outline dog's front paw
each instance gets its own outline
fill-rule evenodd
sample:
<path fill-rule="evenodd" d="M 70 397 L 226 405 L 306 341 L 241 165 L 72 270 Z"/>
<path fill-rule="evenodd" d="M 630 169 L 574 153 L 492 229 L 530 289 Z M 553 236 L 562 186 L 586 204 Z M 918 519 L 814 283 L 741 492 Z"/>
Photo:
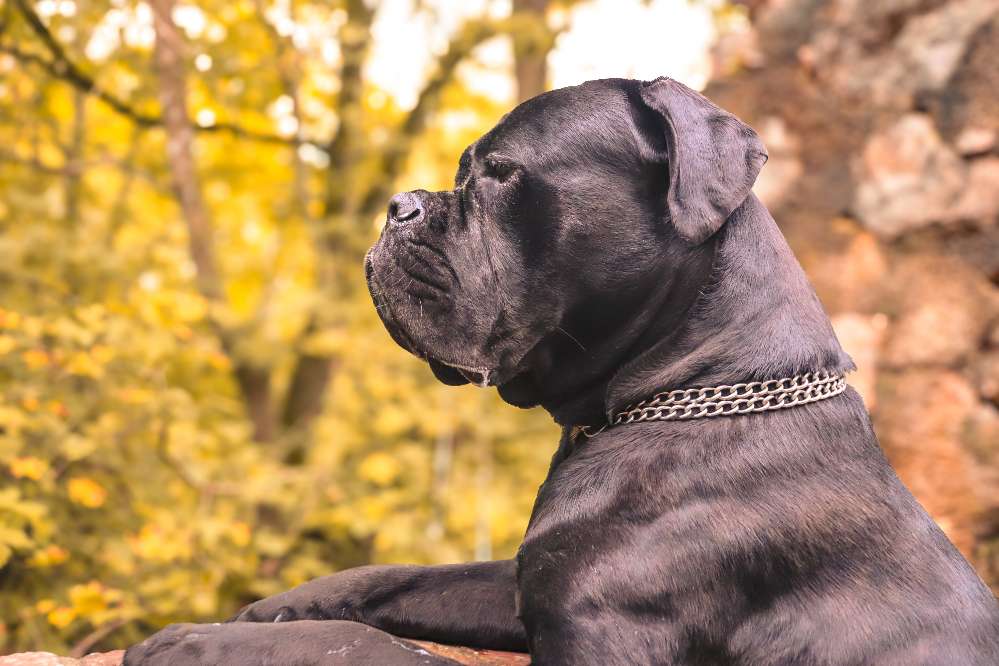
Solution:
<path fill-rule="evenodd" d="M 212 625 L 183 623 L 170 625 L 139 644 L 131 647 L 126 651 L 122 666 L 156 666 L 161 664 L 165 666 L 197 666 L 213 663 L 209 658 L 210 644 L 220 625 Z"/>
<path fill-rule="evenodd" d="M 292 660 L 291 657 L 317 651 L 316 638 L 322 635 L 316 623 L 304 623 L 273 625 L 228 624 L 216 623 L 212 624 L 172 624 L 139 644 L 127 649 L 122 666 L 276 666 L 287 663 L 317 664 L 325 662 L 319 656 L 306 660 Z"/>
<path fill-rule="evenodd" d="M 364 622 L 361 612 L 369 578 L 365 573 L 376 569 L 369 567 L 348 571 L 307 582 L 293 589 L 252 603 L 244 607 L 227 622 L 287 622 L 299 620 L 344 620 Z"/>
<path fill-rule="evenodd" d="M 353 622 L 331 621 L 300 621 L 263 624 L 246 622 L 219 624 L 185 624 L 171 625 L 140 644 L 128 649 L 122 666 L 286 666 L 291 663 L 300 666 L 380 666 L 387 663 L 396 666 L 454 666 L 456 662 L 430 653 L 419 646 L 369 626 Z"/>
<path fill-rule="evenodd" d="M 302 619 L 298 610 L 288 604 L 274 601 L 272 597 L 252 603 L 242 608 L 231 618 L 226 622 L 284 622 Z M 318 617 L 309 619 L 323 619 Z"/>
<path fill-rule="evenodd" d="M 294 590 L 248 604 L 226 622 L 288 622 L 300 620 L 348 620 L 359 621 L 360 619 L 354 609 L 354 604 L 342 599 L 319 599 L 303 595 L 296 595 Z"/>

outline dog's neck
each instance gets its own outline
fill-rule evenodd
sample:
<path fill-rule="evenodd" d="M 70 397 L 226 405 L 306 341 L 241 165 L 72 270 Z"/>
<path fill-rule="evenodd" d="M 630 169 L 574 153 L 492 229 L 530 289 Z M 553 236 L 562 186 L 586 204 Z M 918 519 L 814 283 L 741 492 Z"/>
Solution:
<path fill-rule="evenodd" d="M 802 270 L 768 211 L 754 195 L 749 196 L 711 241 L 713 252 L 705 253 L 711 269 L 695 274 L 674 271 L 673 279 L 661 281 L 659 289 L 651 289 L 647 301 L 619 330 L 618 338 L 599 351 L 600 361 L 580 391 L 561 393 L 562 398 L 540 401 L 560 425 L 598 424 L 621 409 L 665 389 L 707 386 L 785 377 L 817 370 L 846 371 L 854 367 L 836 338 L 828 318 Z M 577 363 L 586 366 L 585 353 L 576 348 Z M 609 359 L 604 352 L 620 349 L 618 357 Z"/>

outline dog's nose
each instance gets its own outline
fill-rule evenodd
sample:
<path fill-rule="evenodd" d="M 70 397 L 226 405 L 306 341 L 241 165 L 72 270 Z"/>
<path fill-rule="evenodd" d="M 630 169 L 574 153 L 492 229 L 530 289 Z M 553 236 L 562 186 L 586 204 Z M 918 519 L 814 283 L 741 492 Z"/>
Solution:
<path fill-rule="evenodd" d="M 421 219 L 424 213 L 419 197 L 414 192 L 405 192 L 394 195 L 391 199 L 388 206 L 388 222 L 391 224 L 400 224 L 417 221 Z"/>

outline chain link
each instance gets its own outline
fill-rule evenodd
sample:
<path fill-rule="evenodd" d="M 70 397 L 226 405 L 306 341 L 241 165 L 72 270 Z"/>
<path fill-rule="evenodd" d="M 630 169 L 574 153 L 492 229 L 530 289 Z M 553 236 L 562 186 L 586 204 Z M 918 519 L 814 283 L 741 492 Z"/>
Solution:
<path fill-rule="evenodd" d="M 660 420 L 685 420 L 710 417 L 735 415 L 775 410 L 818 401 L 840 394 L 846 389 L 846 382 L 843 375 L 826 371 L 821 371 L 785 378 L 713 387 L 672 390 L 659 393 L 616 414 L 609 423 L 597 429 L 590 426 L 581 426 L 580 431 L 589 439 L 608 427 L 645 421 Z"/>

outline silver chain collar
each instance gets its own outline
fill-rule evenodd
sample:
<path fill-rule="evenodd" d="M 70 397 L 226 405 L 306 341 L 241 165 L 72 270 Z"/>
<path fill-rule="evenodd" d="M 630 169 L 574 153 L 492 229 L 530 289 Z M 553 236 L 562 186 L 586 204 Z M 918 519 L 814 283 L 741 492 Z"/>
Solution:
<path fill-rule="evenodd" d="M 609 423 L 598 428 L 590 426 L 580 426 L 579 431 L 588 438 L 598 434 L 608 427 L 644 421 L 659 421 L 682 420 L 753 413 L 786 408 L 818 401 L 838 395 L 846 389 L 846 381 L 842 374 L 824 371 L 785 378 L 703 388 L 684 389 L 661 392 L 616 414 Z"/>

